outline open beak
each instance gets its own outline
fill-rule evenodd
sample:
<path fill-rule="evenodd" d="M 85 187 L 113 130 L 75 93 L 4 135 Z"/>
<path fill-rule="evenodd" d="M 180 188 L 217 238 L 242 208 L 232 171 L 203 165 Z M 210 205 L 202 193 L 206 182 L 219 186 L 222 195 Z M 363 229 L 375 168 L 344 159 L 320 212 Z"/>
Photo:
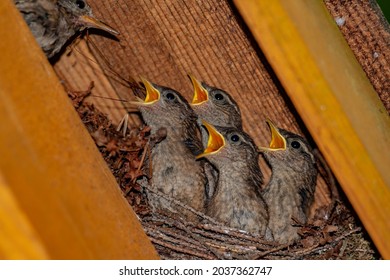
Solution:
<path fill-rule="evenodd" d="M 259 147 L 259 149 L 264 151 L 268 151 L 285 150 L 287 145 L 286 143 L 286 139 L 281 135 L 278 128 L 268 119 L 267 122 L 271 131 L 271 140 L 269 146 L 269 148 L 265 147 Z"/>
<path fill-rule="evenodd" d="M 207 101 L 208 99 L 208 91 L 202 86 L 201 82 L 196 79 L 192 74 L 188 74 L 193 84 L 194 90 L 194 94 L 193 99 L 191 105 L 199 105 Z"/>
<path fill-rule="evenodd" d="M 197 159 L 203 157 L 213 154 L 218 153 L 225 145 L 225 140 L 223 136 L 215 129 L 215 127 L 203 120 L 202 123 L 204 125 L 208 132 L 208 143 L 206 149 L 200 154 L 196 157 Z"/>
<path fill-rule="evenodd" d="M 153 84 L 146 80 L 145 78 L 141 77 L 141 80 L 144 85 L 146 89 L 146 95 L 145 100 L 140 99 L 142 98 L 136 97 L 137 101 L 128 102 L 135 105 L 142 105 L 140 106 L 150 105 L 156 102 L 160 99 L 160 94 L 159 90 L 154 87 Z"/>
<path fill-rule="evenodd" d="M 94 28 L 106 31 L 113 35 L 119 35 L 120 33 L 111 27 L 95 18 L 91 16 L 85 15 L 83 15 L 79 17 L 79 21 L 87 28 Z"/>

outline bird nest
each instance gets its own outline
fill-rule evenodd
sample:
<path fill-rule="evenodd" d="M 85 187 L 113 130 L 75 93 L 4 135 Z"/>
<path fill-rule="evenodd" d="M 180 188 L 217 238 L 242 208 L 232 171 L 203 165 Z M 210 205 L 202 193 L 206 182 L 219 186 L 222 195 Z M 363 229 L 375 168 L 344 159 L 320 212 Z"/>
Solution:
<path fill-rule="evenodd" d="M 319 207 L 310 222 L 305 225 L 295 224 L 299 229 L 300 240 L 290 244 L 278 244 L 264 240 L 260 236 L 236 229 L 227 227 L 201 213 L 196 212 L 178 201 L 158 193 L 153 194 L 162 196 L 188 210 L 193 211 L 200 216 L 202 222 L 195 224 L 185 220 L 177 213 L 166 211 L 155 211 L 149 207 L 146 192 L 149 174 L 145 174 L 144 161 L 153 145 L 164 137 L 164 133 L 151 137 L 149 128 L 145 126 L 131 129 L 125 138 L 113 125 L 108 118 L 97 110 L 93 105 L 83 102 L 85 96 L 90 93 L 90 89 L 84 92 L 68 92 L 81 118 L 114 175 L 125 197 L 139 218 L 144 229 L 162 259 L 378 259 L 379 255 L 346 199 L 338 197 L 334 199 L 330 205 Z"/>

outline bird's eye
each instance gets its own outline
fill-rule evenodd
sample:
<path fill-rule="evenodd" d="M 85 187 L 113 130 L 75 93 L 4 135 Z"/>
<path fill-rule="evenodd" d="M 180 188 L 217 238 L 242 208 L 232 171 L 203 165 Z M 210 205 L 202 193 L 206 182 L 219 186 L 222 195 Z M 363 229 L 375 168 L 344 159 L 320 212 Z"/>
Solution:
<path fill-rule="evenodd" d="M 231 141 L 236 142 L 237 142 L 241 139 L 240 138 L 238 135 L 234 134 L 230 137 Z"/>
<path fill-rule="evenodd" d="M 223 100 L 224 98 L 224 96 L 220 93 L 216 93 L 218 94 L 214 94 L 216 95 L 214 96 L 216 100 Z"/>
<path fill-rule="evenodd" d="M 77 0 L 76 3 L 76 5 L 79 7 L 77 8 L 84 9 L 86 4 L 85 3 L 85 2 L 81 0 Z"/>
<path fill-rule="evenodd" d="M 166 94 L 166 99 L 170 100 L 174 100 L 175 99 L 175 95 L 173 93 L 169 92 Z"/>
<path fill-rule="evenodd" d="M 301 145 L 298 141 L 294 141 L 292 142 L 291 143 L 291 147 L 295 149 L 299 149 Z"/>

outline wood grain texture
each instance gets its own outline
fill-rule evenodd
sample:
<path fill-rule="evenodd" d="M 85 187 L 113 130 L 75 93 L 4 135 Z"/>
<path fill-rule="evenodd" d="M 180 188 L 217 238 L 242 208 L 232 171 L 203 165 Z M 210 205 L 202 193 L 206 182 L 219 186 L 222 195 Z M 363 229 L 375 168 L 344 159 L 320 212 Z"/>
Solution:
<path fill-rule="evenodd" d="M 237 102 L 242 111 L 244 128 L 254 139 L 257 144 L 263 146 L 270 142 L 270 133 L 264 119 L 268 117 L 280 126 L 311 139 L 307 132 L 261 51 L 235 9 L 228 1 L 206 0 L 202 1 L 192 0 L 159 1 L 155 0 L 139 1 L 112 0 L 108 1 L 97 0 L 90 3 L 96 15 L 120 31 L 119 42 L 110 38 L 93 34 L 89 38 L 96 46 L 100 53 L 93 52 L 94 58 L 103 70 L 112 69 L 124 78 L 132 77 L 136 79 L 141 75 L 156 83 L 174 88 L 182 93 L 189 101 L 192 97 L 193 91 L 191 81 L 186 75 L 191 72 L 199 79 L 228 91 Z M 91 80 L 97 81 L 100 76 L 88 77 L 73 72 L 82 73 L 87 66 L 70 62 L 70 57 L 76 55 L 85 55 L 86 48 L 75 45 L 69 58 L 64 56 L 55 66 L 56 71 L 66 84 L 72 85 L 74 89 L 85 89 Z M 134 99 L 129 88 L 116 81 L 110 73 L 111 90 L 94 88 L 93 95 L 112 96 L 116 95 L 123 99 Z M 316 195 L 316 207 L 329 203 L 328 189 L 322 177 L 319 177 Z M 99 109 L 111 116 L 116 114 L 115 108 L 102 105 Z M 261 166 L 267 180 L 271 173 L 265 162 L 261 160 Z M 103 102 L 94 98 L 91 102 Z M 118 122 L 119 117 L 112 121 Z"/>
<path fill-rule="evenodd" d="M 390 47 L 390 26 L 375 0 L 353 1 L 327 0 L 323 0 L 326 5 L 355 56 L 361 65 L 371 83 L 378 94 L 389 114 L 390 112 Z"/>
<path fill-rule="evenodd" d="M 123 197 L 116 182 L 74 109 L 50 64 L 36 43 L 23 20 L 11 1 L 0 1 L 0 58 L 1 62 L 0 67 L 0 169 L 1 183 L 5 182 L 7 188 L 1 187 L 1 192 L 7 194 L 6 202 L 19 212 L 19 216 L 1 214 L 0 224 L 15 224 L 21 220 L 24 224 L 15 229 L 15 245 L 14 250 L 18 250 L 18 236 L 26 237 L 33 232 L 34 239 L 39 239 L 42 246 L 38 244 L 21 245 L 26 251 L 24 257 L 35 258 L 70 259 L 155 259 L 159 257 L 143 231 L 137 218 Z M 13 255 L 8 254 L 10 249 L 6 248 L 0 255 L 6 258 L 22 257 L 23 252 Z M 2 212 L 7 205 L 2 203 Z"/>
<path fill-rule="evenodd" d="M 384 258 L 390 258 L 390 222 L 388 218 L 390 214 L 390 175 L 387 170 L 390 165 L 390 155 L 387 151 L 390 143 L 390 119 L 384 107 L 349 48 L 323 3 L 318 1 L 281 1 L 239 1 L 235 2 L 284 86 L 302 118 L 319 146 L 377 247 Z"/>
<path fill-rule="evenodd" d="M 118 102 L 118 96 L 109 79 L 109 75 L 118 80 L 115 73 L 111 73 L 109 68 L 100 65 L 92 54 L 86 40 L 77 40 L 68 48 L 72 51 L 70 55 L 62 55 L 56 64 L 55 69 L 63 84 L 67 91 L 82 91 L 87 89 L 92 81 L 94 84 L 92 94 L 86 98 L 86 101 L 94 104 L 98 109 L 106 114 L 112 122 L 118 124 L 122 118 L 127 112 L 121 102 Z M 134 125 L 139 124 L 140 122 L 138 116 L 133 116 L 132 121 Z M 122 81 L 118 81 L 118 84 L 121 85 Z"/>

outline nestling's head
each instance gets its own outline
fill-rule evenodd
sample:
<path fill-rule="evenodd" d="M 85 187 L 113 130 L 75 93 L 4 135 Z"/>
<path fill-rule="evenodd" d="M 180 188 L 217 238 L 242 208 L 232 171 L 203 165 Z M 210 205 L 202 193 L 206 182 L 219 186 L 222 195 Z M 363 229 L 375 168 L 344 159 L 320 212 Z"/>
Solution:
<path fill-rule="evenodd" d="M 206 121 L 211 124 L 218 126 L 242 128 L 242 122 L 240 110 L 237 103 L 233 99 L 225 90 L 210 86 L 204 82 L 200 82 L 192 75 L 188 75 L 193 83 L 194 90 L 194 94 L 191 106 L 197 114 L 199 118 Z"/>
<path fill-rule="evenodd" d="M 307 141 L 303 137 L 283 129 L 277 127 L 268 119 L 267 122 L 271 131 L 271 139 L 269 147 L 259 147 L 259 149 L 263 154 L 265 158 L 271 166 L 273 170 L 281 168 L 291 169 L 297 172 L 305 172 L 306 170 L 315 168 L 316 161 L 311 147 Z"/>

